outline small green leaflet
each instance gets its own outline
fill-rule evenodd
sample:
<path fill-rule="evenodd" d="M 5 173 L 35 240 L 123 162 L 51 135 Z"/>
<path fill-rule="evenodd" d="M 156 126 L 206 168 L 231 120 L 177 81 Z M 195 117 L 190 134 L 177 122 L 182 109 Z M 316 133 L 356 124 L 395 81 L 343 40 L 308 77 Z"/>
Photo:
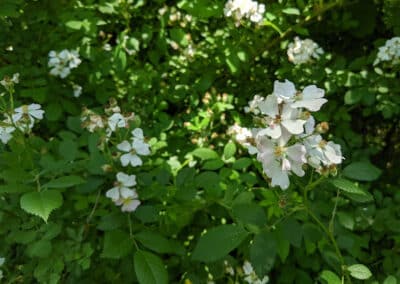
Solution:
<path fill-rule="evenodd" d="M 85 182 L 86 181 L 79 176 L 69 175 L 71 176 L 65 176 L 54 179 L 43 185 L 44 188 L 66 188 L 71 187 L 76 185 L 81 184 Z"/>
<path fill-rule="evenodd" d="M 351 276 L 357 279 L 364 280 L 369 279 L 372 275 L 372 274 L 368 268 L 364 265 L 360 264 L 356 264 L 349 266 L 347 269 L 350 273 Z"/>

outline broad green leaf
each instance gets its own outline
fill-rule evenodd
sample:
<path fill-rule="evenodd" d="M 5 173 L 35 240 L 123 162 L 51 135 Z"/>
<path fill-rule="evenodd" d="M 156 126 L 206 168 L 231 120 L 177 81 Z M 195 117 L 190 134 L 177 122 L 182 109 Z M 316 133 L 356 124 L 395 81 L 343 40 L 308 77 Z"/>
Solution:
<path fill-rule="evenodd" d="M 0 185 L 0 193 L 18 193 L 32 191 L 36 189 L 31 185 L 32 186 L 21 184 L 7 184 L 3 185 Z"/>
<path fill-rule="evenodd" d="M 274 264 L 277 251 L 277 245 L 274 234 L 270 232 L 263 232 L 257 235 L 256 235 L 250 248 L 250 260 L 252 264 L 255 271 L 260 278 L 268 273 L 272 268 Z"/>
<path fill-rule="evenodd" d="M 356 180 L 363 181 L 373 181 L 377 179 L 378 179 L 382 172 L 379 168 L 376 167 L 372 164 L 368 162 L 354 162 L 344 168 L 343 173 L 346 177 Z"/>
<path fill-rule="evenodd" d="M 71 175 L 69 176 L 65 176 L 54 179 L 43 185 L 43 187 L 50 188 L 66 188 L 71 187 L 76 185 L 81 184 L 85 182 L 86 181 L 79 176 Z"/>
<path fill-rule="evenodd" d="M 355 221 L 353 215 L 346 212 L 337 212 L 337 216 L 340 224 L 346 228 L 350 230 L 352 230 L 354 229 Z"/>
<path fill-rule="evenodd" d="M 166 269 L 161 259 L 157 256 L 149 252 L 138 250 L 134 256 L 134 266 L 136 275 L 138 280 L 140 284 L 168 284 L 168 274 Z"/>
<path fill-rule="evenodd" d="M 303 235 L 302 227 L 297 220 L 292 218 L 288 218 L 288 219 L 281 223 L 281 228 L 284 236 L 292 245 L 296 247 L 300 247 Z"/>
<path fill-rule="evenodd" d="M 26 193 L 21 196 L 20 203 L 21 208 L 27 212 L 40 217 L 41 217 L 46 223 L 51 212 L 55 209 L 59 208 L 63 204 L 63 199 L 61 193 L 56 191 L 42 191 L 38 192 L 34 192 Z"/>
<path fill-rule="evenodd" d="M 232 212 L 235 217 L 241 222 L 245 224 L 254 225 L 261 227 L 265 225 L 267 221 L 266 214 L 261 206 L 257 205 L 259 204 L 252 203 L 242 204 L 235 204 L 232 209 Z"/>
<path fill-rule="evenodd" d="M 390 275 L 384 280 L 383 284 L 397 284 L 397 280 L 396 277 L 395 277 L 391 275 Z"/>
<path fill-rule="evenodd" d="M 137 234 L 135 234 L 134 238 L 147 248 L 155 252 L 160 253 L 166 253 L 182 255 L 184 254 L 185 250 L 183 246 L 179 244 L 179 242 L 175 240 L 170 240 L 165 237 L 157 232 L 147 231 L 142 231 Z"/>
<path fill-rule="evenodd" d="M 198 148 L 192 152 L 192 155 L 199 158 L 203 160 L 218 159 L 219 157 L 217 153 L 213 150 L 206 148 Z"/>
<path fill-rule="evenodd" d="M 369 269 L 365 265 L 359 264 L 356 264 L 349 266 L 347 269 L 350 273 L 351 276 L 357 279 L 364 280 L 369 279 L 372 275 L 372 274 Z"/>
<path fill-rule="evenodd" d="M 39 240 L 39 241 L 32 243 L 27 246 L 27 254 L 31 257 L 39 257 L 41 258 L 49 256 L 52 250 L 52 245 L 50 241 L 48 240 Z"/>
<path fill-rule="evenodd" d="M 229 159 L 234 156 L 234 155 L 236 151 L 236 147 L 235 143 L 231 142 L 230 142 L 226 144 L 224 148 L 224 154 L 223 154 L 225 159 Z"/>
<path fill-rule="evenodd" d="M 249 234 L 241 227 L 236 225 L 230 224 L 232 225 L 223 225 L 209 229 L 205 234 L 201 236 L 193 252 L 192 257 L 195 260 L 201 261 L 208 262 L 214 261 L 222 258 L 227 255 L 238 246 L 242 243 L 242 242 Z"/>
<path fill-rule="evenodd" d="M 240 158 L 234 162 L 232 166 L 233 169 L 242 169 L 246 168 L 252 164 L 252 160 L 249 158 Z"/>
<path fill-rule="evenodd" d="M 115 230 L 117 231 L 110 231 L 105 233 L 103 250 L 101 256 L 105 258 L 110 258 L 117 259 L 121 258 L 125 256 L 132 250 L 133 246 L 133 242 L 128 234 L 122 231 Z"/>
<path fill-rule="evenodd" d="M 348 193 L 361 195 L 365 196 L 368 194 L 364 190 L 358 187 L 357 185 L 350 181 L 342 178 L 338 178 L 331 181 L 331 182 L 334 186 L 343 191 Z"/>
<path fill-rule="evenodd" d="M 327 282 L 327 284 L 342 284 L 342 282 L 338 276 L 333 272 L 328 270 L 324 270 L 319 277 Z"/>

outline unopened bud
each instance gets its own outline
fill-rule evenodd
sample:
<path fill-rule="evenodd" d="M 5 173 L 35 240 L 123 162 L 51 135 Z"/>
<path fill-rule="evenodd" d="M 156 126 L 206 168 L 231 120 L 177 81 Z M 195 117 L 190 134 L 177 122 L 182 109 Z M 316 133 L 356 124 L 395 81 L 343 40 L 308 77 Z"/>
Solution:
<path fill-rule="evenodd" d="M 333 164 L 329 166 L 329 174 L 333 176 L 336 176 L 338 172 L 337 169 L 336 165 L 334 164 Z"/>
<path fill-rule="evenodd" d="M 112 172 L 113 169 L 111 165 L 107 164 L 103 164 L 101 168 L 102 168 L 103 172 L 108 173 Z"/>
<path fill-rule="evenodd" d="M 322 122 L 318 124 L 315 129 L 316 129 L 317 132 L 321 134 L 327 133 L 329 130 L 329 124 L 326 122 Z"/>

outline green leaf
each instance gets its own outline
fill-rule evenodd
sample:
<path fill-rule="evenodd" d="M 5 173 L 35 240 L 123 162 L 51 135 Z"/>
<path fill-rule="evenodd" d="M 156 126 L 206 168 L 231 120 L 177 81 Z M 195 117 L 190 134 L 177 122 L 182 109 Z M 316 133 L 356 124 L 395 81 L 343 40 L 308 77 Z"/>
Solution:
<path fill-rule="evenodd" d="M 125 256 L 132 250 L 133 246 L 133 242 L 130 238 L 129 234 L 125 233 L 126 232 L 115 230 L 117 231 L 110 231 L 105 233 L 103 250 L 101 256 L 105 258 L 119 259 Z"/>
<path fill-rule="evenodd" d="M 232 209 L 233 214 L 239 221 L 245 223 L 243 224 L 248 224 L 255 225 L 259 227 L 261 227 L 265 225 L 267 221 L 266 215 L 262 207 L 254 203 L 250 203 L 246 204 L 235 204 Z"/>
<path fill-rule="evenodd" d="M 390 275 L 384 280 L 383 284 L 397 284 L 397 280 L 394 276 Z"/>
<path fill-rule="evenodd" d="M 356 180 L 363 181 L 373 181 L 377 179 L 378 179 L 382 172 L 379 168 L 376 167 L 372 164 L 368 162 L 354 162 L 347 166 L 343 171 L 343 175 L 344 175 L 349 178 Z"/>
<path fill-rule="evenodd" d="M 249 158 L 238 158 L 240 159 L 236 160 L 232 166 L 233 169 L 242 169 L 246 168 L 252 164 L 252 160 Z"/>
<path fill-rule="evenodd" d="M 327 284 L 340 284 L 342 283 L 340 279 L 335 273 L 328 270 L 324 270 L 319 277 L 327 282 Z"/>
<path fill-rule="evenodd" d="M 250 248 L 250 260 L 257 275 L 261 278 L 269 272 L 272 268 L 274 264 L 277 251 L 277 245 L 274 234 L 270 232 L 263 232 L 255 236 L 252 246 Z"/>
<path fill-rule="evenodd" d="M 21 208 L 27 212 L 40 217 L 41 217 L 46 223 L 50 214 L 54 209 L 58 208 L 62 205 L 63 201 L 62 196 L 60 192 L 52 191 L 42 191 L 40 192 L 34 192 L 26 193 L 21 196 L 20 203 Z"/>
<path fill-rule="evenodd" d="M 331 183 L 337 188 L 347 193 L 353 194 L 366 196 L 368 193 L 362 189 L 357 186 L 357 185 L 350 181 L 342 178 L 338 178 L 331 181 Z"/>
<path fill-rule="evenodd" d="M 284 13 L 290 15 L 300 15 L 300 13 L 299 9 L 290 7 L 288 8 L 286 8 L 281 11 Z"/>
<path fill-rule="evenodd" d="M 54 179 L 43 185 L 43 187 L 50 188 L 66 188 L 74 186 L 79 184 L 86 183 L 84 182 L 86 181 L 79 176 L 71 175 L 69 176 L 65 176 Z"/>
<path fill-rule="evenodd" d="M 219 157 L 217 153 L 213 150 L 206 148 L 198 148 L 192 152 L 192 155 L 199 158 L 203 160 L 218 159 Z"/>
<path fill-rule="evenodd" d="M 135 239 L 139 241 L 142 245 L 151 250 L 158 253 L 168 253 L 172 254 L 183 255 L 185 251 L 184 247 L 178 242 L 174 240 L 170 240 L 160 234 L 156 232 L 148 231 L 142 231 L 134 235 Z"/>
<path fill-rule="evenodd" d="M 140 284 L 164 284 L 168 283 L 168 274 L 161 259 L 157 256 L 149 252 L 138 250 L 134 256 L 134 266 L 136 275 L 138 280 Z"/>
<path fill-rule="evenodd" d="M 36 189 L 32 186 L 24 185 L 25 184 L 20 184 L 14 183 L 16 184 L 10 184 L 0 185 L 0 193 L 18 193 L 32 191 Z"/>
<path fill-rule="evenodd" d="M 337 212 L 338 220 L 341 225 L 350 230 L 353 230 L 354 228 L 355 223 L 353 215 L 350 214 L 346 212 Z"/>
<path fill-rule="evenodd" d="M 192 257 L 195 260 L 201 261 L 208 262 L 214 261 L 222 258 L 228 254 L 238 246 L 239 246 L 244 239 L 248 236 L 248 232 L 247 232 L 241 227 L 236 225 L 230 224 L 232 225 L 223 225 L 209 229 L 205 234 L 201 236 L 193 252 Z"/>
<path fill-rule="evenodd" d="M 69 28 L 75 30 L 80 30 L 82 28 L 83 24 L 83 22 L 81 21 L 72 20 L 65 23 L 65 25 Z"/>
<path fill-rule="evenodd" d="M 364 265 L 360 264 L 356 264 L 349 266 L 347 269 L 350 273 L 351 276 L 357 279 L 363 280 L 368 279 L 372 276 L 372 274 L 368 268 Z"/>
<path fill-rule="evenodd" d="M 27 254 L 31 257 L 37 257 L 41 258 L 49 256 L 52 250 L 52 245 L 50 241 L 48 240 L 40 240 L 38 241 L 33 243 L 27 246 Z"/>
<path fill-rule="evenodd" d="M 230 142 L 226 144 L 224 148 L 224 154 L 223 154 L 225 159 L 229 159 L 234 156 L 234 155 L 236 151 L 236 147 L 235 143 Z"/>

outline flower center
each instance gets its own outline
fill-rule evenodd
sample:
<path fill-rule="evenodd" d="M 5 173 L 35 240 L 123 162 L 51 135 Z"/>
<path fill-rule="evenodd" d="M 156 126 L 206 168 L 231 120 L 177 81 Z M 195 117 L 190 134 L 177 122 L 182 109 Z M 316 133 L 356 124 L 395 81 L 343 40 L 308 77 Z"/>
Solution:
<path fill-rule="evenodd" d="M 327 143 L 325 140 L 321 140 L 318 144 L 319 147 L 323 149 L 324 148 L 326 148 L 324 147 L 328 144 Z"/>
<path fill-rule="evenodd" d="M 283 156 L 284 152 L 285 154 L 286 148 L 281 146 L 276 146 L 278 147 L 275 147 L 274 151 L 274 155 L 277 157 L 279 157 Z"/>

